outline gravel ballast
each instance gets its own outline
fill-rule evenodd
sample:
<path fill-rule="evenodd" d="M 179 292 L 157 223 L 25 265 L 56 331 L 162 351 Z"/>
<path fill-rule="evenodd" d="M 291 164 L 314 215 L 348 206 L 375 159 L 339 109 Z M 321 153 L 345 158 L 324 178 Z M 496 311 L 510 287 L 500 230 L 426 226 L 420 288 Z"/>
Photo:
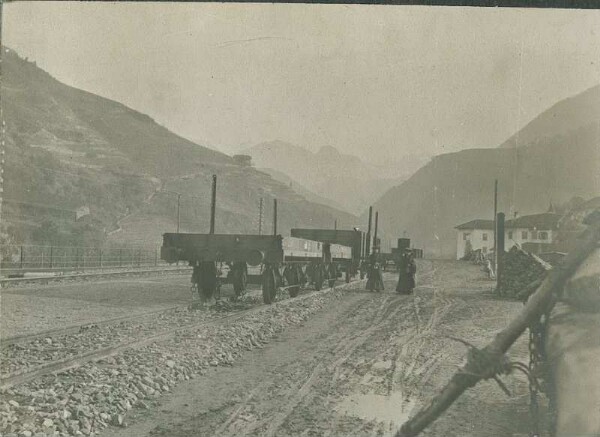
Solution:
<path fill-rule="evenodd" d="M 295 299 L 287 299 L 231 322 L 221 324 L 217 323 L 184 331 L 170 339 L 135 348 L 130 348 L 119 354 L 53 375 L 47 375 L 33 381 L 3 390 L 0 408 L 0 429 L 5 436 L 52 435 L 68 436 L 75 435 L 91 435 L 109 425 L 126 426 L 126 413 L 132 408 L 150 408 L 154 399 L 180 382 L 205 374 L 209 368 L 233 364 L 238 356 L 247 350 L 260 347 L 286 328 L 300 324 L 312 314 L 330 305 L 343 294 L 340 289 L 330 289 Z M 123 335 L 131 335 L 131 330 L 124 330 L 125 334 L 118 334 L 119 325 L 103 328 L 112 329 L 99 335 L 108 339 L 114 334 L 121 340 Z M 219 312 L 188 312 L 189 317 L 200 317 Z M 42 340 L 37 347 L 48 349 L 49 342 Z M 79 333 L 84 336 L 89 335 L 91 331 Z"/>

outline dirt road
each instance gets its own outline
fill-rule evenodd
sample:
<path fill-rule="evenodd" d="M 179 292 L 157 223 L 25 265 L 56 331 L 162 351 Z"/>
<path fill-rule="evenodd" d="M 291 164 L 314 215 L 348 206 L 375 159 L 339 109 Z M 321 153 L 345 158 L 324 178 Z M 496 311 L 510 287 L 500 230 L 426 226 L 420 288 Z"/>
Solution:
<path fill-rule="evenodd" d="M 370 293 L 357 289 L 347 291 L 335 306 L 320 312 L 298 327 L 285 331 L 262 349 L 247 352 L 230 367 L 216 367 L 206 375 L 177 386 L 171 393 L 158 399 L 146 410 L 132 410 L 128 415 L 129 426 L 125 428 L 109 428 L 103 431 L 103 436 L 313 436 L 361 436 L 390 435 L 445 382 L 462 362 L 465 352 L 464 346 L 446 336 L 458 337 L 483 346 L 519 309 L 521 304 L 494 300 L 489 292 L 491 285 L 476 266 L 464 263 L 421 261 L 419 265 L 418 288 L 413 296 L 401 296 L 393 292 L 396 277 L 386 274 L 386 292 Z M 507 436 L 526 433 L 527 387 L 523 377 L 511 376 L 504 380 L 514 396 L 509 399 L 493 383 L 485 383 L 471 390 L 427 431 L 424 435 Z M 526 356 L 525 344 L 518 344 L 516 358 L 523 360 Z"/>

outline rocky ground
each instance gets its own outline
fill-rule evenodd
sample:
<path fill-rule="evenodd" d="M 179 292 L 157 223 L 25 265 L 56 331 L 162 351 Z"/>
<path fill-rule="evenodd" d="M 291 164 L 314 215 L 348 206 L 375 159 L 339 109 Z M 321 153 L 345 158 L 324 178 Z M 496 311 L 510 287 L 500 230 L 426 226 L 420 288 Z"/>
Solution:
<path fill-rule="evenodd" d="M 185 305 L 190 299 L 190 272 L 185 272 L 135 277 L 105 278 L 43 284 L 33 283 L 2 289 L 2 304 L 0 310 L 0 330 L 3 338 L 7 338 L 35 333 L 75 325 L 168 308 L 178 304 Z"/>
<path fill-rule="evenodd" d="M 395 275 L 386 273 L 386 292 L 366 293 L 361 283 L 281 301 L 229 321 L 184 331 L 173 338 L 126 349 L 113 356 L 54 375 L 48 375 L 3 391 L 0 409 L 2 435 L 34 435 L 38 433 L 65 435 L 141 436 L 240 435 L 256 436 L 317 435 L 390 435 L 438 390 L 464 360 L 465 347 L 448 337 L 453 336 L 482 346 L 522 307 L 519 303 L 496 300 L 490 292 L 491 285 L 477 267 L 466 263 L 419 260 L 418 288 L 413 296 L 401 296 L 393 292 Z M 494 384 L 484 383 L 467 392 L 425 435 L 504 436 L 526 433 L 527 386 L 522 376 L 515 375 L 504 379 L 513 396 L 509 398 Z M 526 346 L 521 340 L 514 352 L 517 359 L 526 359 Z"/>

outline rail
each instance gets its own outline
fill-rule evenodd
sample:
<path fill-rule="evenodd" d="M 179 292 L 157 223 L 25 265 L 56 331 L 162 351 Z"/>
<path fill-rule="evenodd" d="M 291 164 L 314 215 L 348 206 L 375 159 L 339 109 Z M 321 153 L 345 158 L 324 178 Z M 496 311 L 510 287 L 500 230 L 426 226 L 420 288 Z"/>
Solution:
<path fill-rule="evenodd" d="M 68 274 L 52 275 L 20 277 L 0 278 L 0 287 L 6 285 L 31 282 L 48 282 L 75 279 L 81 279 L 97 277 L 103 277 L 120 276 L 136 274 L 175 272 L 187 272 L 191 271 L 191 267 L 161 267 L 159 268 L 126 270 L 114 271 L 109 271 L 85 273 Z"/>
<path fill-rule="evenodd" d="M 179 333 L 199 328 L 237 320 L 247 316 L 267 311 L 271 306 L 257 305 L 247 309 L 239 310 L 227 315 L 180 325 L 147 335 L 141 338 L 130 339 L 120 343 L 92 350 L 88 350 L 76 356 L 46 363 L 31 369 L 13 372 L 0 378 L 0 390 L 4 390 L 13 386 L 31 381 L 45 375 L 53 373 L 59 373 L 86 363 L 114 355 L 126 349 L 139 347 L 170 338 Z M 287 305 L 338 289 L 342 289 L 361 281 L 356 280 L 349 283 L 345 283 L 318 291 L 316 290 L 295 298 L 284 299 L 275 303 L 279 305 Z M 124 318 L 100 322 L 102 324 L 108 324 L 123 320 L 133 319 L 146 316 L 153 313 L 147 313 Z M 38 338 L 42 333 L 26 337 L 13 339 L 11 344 Z M 54 334 L 62 334 L 70 331 L 76 327 L 69 327 L 62 330 L 57 330 Z M 169 309 L 164 309 L 156 312 L 163 312 Z"/>

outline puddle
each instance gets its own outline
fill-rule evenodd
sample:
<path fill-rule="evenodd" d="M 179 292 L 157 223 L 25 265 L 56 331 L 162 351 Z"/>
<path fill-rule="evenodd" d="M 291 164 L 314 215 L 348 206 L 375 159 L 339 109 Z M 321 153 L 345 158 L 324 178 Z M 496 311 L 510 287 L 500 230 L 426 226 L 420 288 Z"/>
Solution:
<path fill-rule="evenodd" d="M 375 420 L 376 421 L 390 424 L 390 435 L 393 435 L 395 429 L 399 428 L 409 417 L 409 415 L 414 406 L 414 401 L 404 399 L 403 392 L 395 392 L 389 396 L 373 394 L 355 394 L 346 398 L 336 407 L 336 411 L 341 414 L 351 415 L 369 421 Z"/>

